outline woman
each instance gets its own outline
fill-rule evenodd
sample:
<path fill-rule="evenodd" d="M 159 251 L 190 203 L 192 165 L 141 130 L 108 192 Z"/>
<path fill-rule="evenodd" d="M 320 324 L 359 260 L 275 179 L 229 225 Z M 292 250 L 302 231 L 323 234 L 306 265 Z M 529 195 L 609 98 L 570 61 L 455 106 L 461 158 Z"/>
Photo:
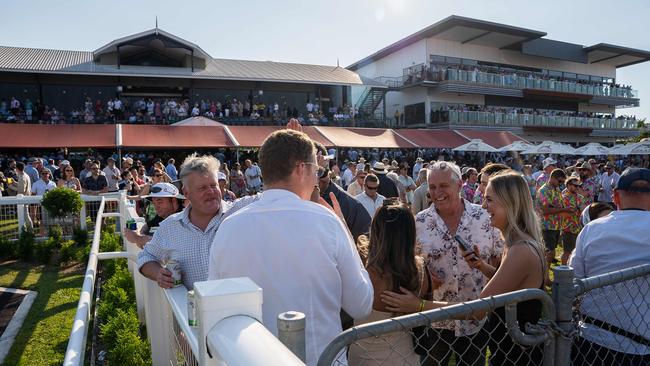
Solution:
<path fill-rule="evenodd" d="M 134 197 L 128 197 L 137 201 L 142 200 L 143 196 L 149 195 L 152 186 L 158 183 L 165 182 L 165 174 L 158 168 L 154 168 L 151 182 L 148 183 L 141 187 L 139 195 Z M 148 200 L 143 202 L 138 206 L 141 211 L 141 216 L 145 217 L 145 221 L 151 221 L 156 215 L 155 209 L 153 205 Z"/>
<path fill-rule="evenodd" d="M 171 183 L 172 180 L 166 172 L 166 170 L 162 162 L 158 161 L 154 163 L 155 170 L 154 168 L 154 175 L 155 177 L 156 168 L 162 175 L 162 182 Z"/>
<path fill-rule="evenodd" d="M 230 171 L 229 178 L 230 184 L 230 188 L 237 197 L 241 197 L 245 195 L 246 189 L 246 184 L 244 174 L 241 169 L 240 163 L 236 162 L 233 167 Z"/>
<path fill-rule="evenodd" d="M 483 298 L 527 288 L 535 288 L 544 289 L 545 268 L 544 255 L 544 247 L 541 243 L 541 232 L 538 218 L 535 213 L 527 182 L 521 174 L 509 170 L 500 172 L 492 176 L 486 188 L 483 206 L 491 216 L 491 224 L 500 230 L 504 238 L 505 246 L 500 265 L 495 268 L 481 260 L 478 254 L 478 248 L 474 245 L 474 252 L 464 253 L 464 257 L 471 267 L 478 269 L 490 279 L 479 296 Z M 504 307 L 500 307 L 491 313 L 484 327 L 490 336 L 490 365 L 538 364 L 542 358 L 541 349 L 537 346 L 526 349 L 514 344 L 505 327 Z M 417 310 L 420 306 L 428 310 L 450 305 L 452 303 L 422 300 L 407 289 L 401 289 L 401 293 L 386 291 L 381 297 L 389 311 L 407 312 Z M 522 331 L 526 322 L 536 324 L 541 314 L 541 304 L 534 299 L 517 304 L 517 320 Z M 473 315 L 479 319 L 485 316 L 485 312 L 478 312 Z"/>
<path fill-rule="evenodd" d="M 414 218 L 409 209 L 395 200 L 386 200 L 387 204 L 379 208 L 372 221 L 369 241 L 360 236 L 360 251 L 373 286 L 375 295 L 372 312 L 367 318 L 355 321 L 355 325 L 387 319 L 403 314 L 389 310 L 379 297 L 383 290 L 391 290 L 396 291 L 401 288 L 405 288 L 419 296 L 429 293 L 428 273 L 422 258 L 416 255 L 415 226 Z M 373 337 L 360 340 L 350 346 L 349 357 L 349 365 L 420 365 L 419 356 L 415 353 L 410 332 L 392 332 L 379 337 Z"/>
<path fill-rule="evenodd" d="M 63 169 L 61 176 L 57 183 L 57 187 L 64 187 L 69 188 L 78 192 L 81 193 L 82 189 L 79 179 L 75 177 L 73 168 L 69 165 L 64 165 L 62 169 Z"/>

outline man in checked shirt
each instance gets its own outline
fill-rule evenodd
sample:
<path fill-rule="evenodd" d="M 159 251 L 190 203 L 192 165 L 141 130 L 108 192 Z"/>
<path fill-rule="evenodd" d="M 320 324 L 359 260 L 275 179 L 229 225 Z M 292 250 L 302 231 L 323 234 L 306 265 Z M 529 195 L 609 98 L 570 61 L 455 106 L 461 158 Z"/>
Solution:
<path fill-rule="evenodd" d="M 193 288 L 194 281 L 207 281 L 209 252 L 218 228 L 224 219 L 238 210 L 257 200 L 258 196 L 249 196 L 230 202 L 225 202 L 222 198 L 217 179 L 220 164 L 217 159 L 209 155 L 201 156 L 193 154 L 186 158 L 182 165 L 179 176 L 183 184 L 183 195 L 190 201 L 190 205 L 180 212 L 170 216 L 162 222 L 150 241 L 139 255 L 137 262 L 140 273 L 157 283 L 161 288 L 172 288 L 171 272 L 161 265 L 167 259 L 176 260 L 180 266 L 183 284 L 189 289 Z"/>

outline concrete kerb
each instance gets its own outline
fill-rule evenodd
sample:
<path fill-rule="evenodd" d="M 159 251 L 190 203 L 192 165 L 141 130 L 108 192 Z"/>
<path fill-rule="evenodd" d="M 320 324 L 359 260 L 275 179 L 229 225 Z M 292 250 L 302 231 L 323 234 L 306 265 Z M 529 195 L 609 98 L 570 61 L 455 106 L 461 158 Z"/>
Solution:
<path fill-rule="evenodd" d="M 17 309 L 7 327 L 0 338 L 0 364 L 2 364 L 10 350 L 34 301 L 38 294 L 36 291 L 33 291 L 17 289 L 0 287 L 0 292 L 11 292 L 26 295 Z"/>

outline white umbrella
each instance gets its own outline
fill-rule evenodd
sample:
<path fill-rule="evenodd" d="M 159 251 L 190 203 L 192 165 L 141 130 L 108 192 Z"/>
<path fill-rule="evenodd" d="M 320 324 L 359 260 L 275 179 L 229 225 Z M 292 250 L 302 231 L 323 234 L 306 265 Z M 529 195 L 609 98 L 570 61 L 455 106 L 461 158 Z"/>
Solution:
<path fill-rule="evenodd" d="M 527 150 L 520 153 L 522 154 L 530 155 L 551 154 L 574 154 L 574 149 L 569 146 L 550 141 L 544 141 L 538 145 L 534 146 Z"/>
<path fill-rule="evenodd" d="M 607 155 L 610 153 L 610 149 L 598 143 L 590 143 L 582 147 L 575 149 L 575 154 L 585 156 L 592 156 Z"/>
<path fill-rule="evenodd" d="M 528 150 L 534 146 L 526 142 L 519 140 L 514 142 L 499 149 L 497 149 L 501 152 L 516 151 L 523 151 Z"/>
<path fill-rule="evenodd" d="M 611 155 L 624 155 L 624 150 L 626 149 L 627 145 L 623 144 L 617 144 L 615 145 L 609 149 Z"/>
<path fill-rule="evenodd" d="M 453 149 L 455 151 L 468 151 L 489 152 L 498 152 L 498 150 L 491 146 L 485 143 L 480 139 L 472 139 L 471 141 L 465 144 L 459 146 Z"/>
<path fill-rule="evenodd" d="M 645 139 L 640 142 L 626 145 L 625 148 L 622 148 L 620 154 L 623 155 L 650 155 L 650 140 Z"/>

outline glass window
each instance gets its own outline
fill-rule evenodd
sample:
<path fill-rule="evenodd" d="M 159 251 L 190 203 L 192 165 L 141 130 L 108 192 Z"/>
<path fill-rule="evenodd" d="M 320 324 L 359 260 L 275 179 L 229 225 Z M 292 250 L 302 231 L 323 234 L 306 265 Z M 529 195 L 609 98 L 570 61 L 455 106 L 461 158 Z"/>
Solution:
<path fill-rule="evenodd" d="M 461 63 L 461 59 L 460 58 L 452 57 L 446 57 L 446 62 L 450 64 L 459 64 Z"/>
<path fill-rule="evenodd" d="M 431 63 L 445 63 L 445 58 L 444 56 L 434 55 L 430 55 Z"/>

